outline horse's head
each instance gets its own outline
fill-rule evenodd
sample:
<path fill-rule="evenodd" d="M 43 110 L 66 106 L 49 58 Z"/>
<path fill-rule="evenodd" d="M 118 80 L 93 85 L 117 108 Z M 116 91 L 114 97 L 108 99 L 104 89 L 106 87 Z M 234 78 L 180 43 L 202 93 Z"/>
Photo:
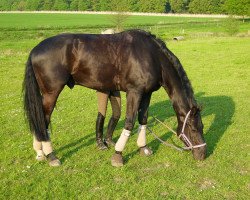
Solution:
<path fill-rule="evenodd" d="M 206 156 L 206 144 L 203 135 L 203 125 L 200 113 L 200 108 L 194 106 L 189 112 L 186 117 L 186 123 L 184 122 L 182 129 L 182 130 L 179 136 L 181 140 L 185 143 L 186 146 L 192 150 L 193 155 L 195 159 L 200 160 L 204 160 Z"/>

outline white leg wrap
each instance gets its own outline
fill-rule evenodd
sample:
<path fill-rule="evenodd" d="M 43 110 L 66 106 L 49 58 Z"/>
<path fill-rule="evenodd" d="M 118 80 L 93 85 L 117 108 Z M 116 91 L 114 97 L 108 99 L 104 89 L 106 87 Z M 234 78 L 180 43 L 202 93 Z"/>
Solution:
<path fill-rule="evenodd" d="M 42 142 L 39 142 L 34 135 L 33 140 L 33 148 L 37 153 L 38 155 L 38 151 L 39 153 L 42 149 Z"/>
<path fill-rule="evenodd" d="M 130 135 L 130 132 L 132 132 L 125 129 L 123 129 L 123 130 L 117 142 L 116 141 L 115 150 L 121 152 L 124 150 L 124 149 Z"/>
<path fill-rule="evenodd" d="M 52 144 L 51 141 L 45 141 L 47 142 L 42 142 L 42 149 L 45 155 L 47 155 L 51 153 L 52 152 L 53 152 Z"/>
<path fill-rule="evenodd" d="M 137 143 L 138 147 L 144 147 L 146 144 L 146 125 L 139 125 L 138 132 L 138 136 Z"/>
<path fill-rule="evenodd" d="M 35 137 L 34 135 L 33 139 L 34 137 L 33 142 L 33 147 L 36 152 L 37 156 L 36 154 L 36 159 L 40 161 L 40 160 L 44 160 L 44 153 L 42 149 L 42 142 L 39 142 Z"/>

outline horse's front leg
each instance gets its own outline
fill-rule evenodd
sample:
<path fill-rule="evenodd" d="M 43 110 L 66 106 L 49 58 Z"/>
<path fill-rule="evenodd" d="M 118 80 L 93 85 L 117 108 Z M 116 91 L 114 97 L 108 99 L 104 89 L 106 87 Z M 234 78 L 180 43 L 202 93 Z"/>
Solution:
<path fill-rule="evenodd" d="M 153 152 L 148 146 L 147 148 L 146 137 L 146 133 L 148 114 L 148 110 L 152 93 L 148 93 L 143 95 L 140 104 L 138 111 L 138 119 L 139 123 L 138 134 L 137 145 L 139 148 L 140 155 L 147 156 L 149 156 L 153 154 Z"/>
<path fill-rule="evenodd" d="M 118 167 L 123 166 L 124 162 L 123 163 L 122 152 L 124 149 L 135 123 L 136 116 L 140 102 L 142 96 L 140 92 L 136 91 L 128 91 L 127 94 L 127 102 L 126 115 L 125 126 L 115 146 L 115 154 L 112 156 L 111 161 L 112 166 Z"/>

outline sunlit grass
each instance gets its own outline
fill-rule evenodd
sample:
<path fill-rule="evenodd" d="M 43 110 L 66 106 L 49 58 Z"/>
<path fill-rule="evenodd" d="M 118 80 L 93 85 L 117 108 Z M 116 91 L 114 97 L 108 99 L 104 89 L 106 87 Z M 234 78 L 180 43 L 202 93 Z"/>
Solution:
<path fill-rule="evenodd" d="M 249 122 L 249 89 L 250 62 L 249 57 L 250 41 L 249 37 L 240 38 L 236 37 L 189 37 L 183 41 L 175 42 L 169 39 L 166 44 L 178 57 L 182 63 L 192 83 L 197 101 L 203 106 L 202 114 L 205 138 L 208 145 L 208 158 L 202 162 L 195 161 L 190 153 L 184 152 L 182 153 L 161 145 L 152 135 L 148 135 L 148 143 L 155 153 L 152 157 L 146 158 L 139 156 L 136 145 L 136 126 L 124 152 L 125 166 L 117 169 L 111 166 L 110 161 L 114 148 L 103 152 L 96 149 L 94 129 L 97 112 L 96 91 L 77 86 L 72 90 L 65 88 L 58 99 L 57 106 L 52 115 L 52 139 L 57 155 L 61 158 L 63 165 L 58 168 L 50 168 L 46 162 L 39 163 L 35 161 L 35 155 L 32 149 L 32 138 L 23 117 L 22 100 L 21 90 L 25 63 L 29 52 L 44 36 L 37 38 L 36 32 L 30 32 L 30 38 L 15 38 L 16 31 L 8 32 L 12 36 L 0 41 L 0 81 L 1 129 L 0 146 L 1 150 L 0 161 L 0 199 L 147 199 L 248 199 L 249 189 Z M 181 144 L 171 133 L 158 124 L 153 125 L 151 116 L 156 116 L 175 128 L 176 120 L 171 104 L 164 90 L 161 89 L 153 94 L 150 107 L 150 125 L 161 138 L 170 142 L 172 138 L 176 143 Z M 125 110 L 125 94 L 122 92 L 122 115 L 114 134 L 115 141 L 117 140 L 123 127 Z M 45 35 L 52 33 L 45 30 Z M 107 115 L 110 116 L 110 106 Z"/>

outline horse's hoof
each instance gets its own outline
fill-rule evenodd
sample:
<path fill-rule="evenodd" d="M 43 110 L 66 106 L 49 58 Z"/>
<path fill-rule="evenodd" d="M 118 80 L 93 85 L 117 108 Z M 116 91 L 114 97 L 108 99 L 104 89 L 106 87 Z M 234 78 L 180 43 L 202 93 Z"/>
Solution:
<path fill-rule="evenodd" d="M 145 146 L 143 148 L 142 146 L 139 150 L 140 155 L 145 156 L 149 156 L 153 154 L 153 152 L 149 147 Z"/>
<path fill-rule="evenodd" d="M 97 148 L 100 150 L 105 150 L 109 148 L 102 142 L 98 142 L 100 143 L 97 143 Z"/>
<path fill-rule="evenodd" d="M 106 145 L 109 146 L 115 146 L 116 143 L 111 139 L 106 139 L 105 142 Z"/>
<path fill-rule="evenodd" d="M 111 165 L 115 167 L 120 167 L 124 165 L 123 158 L 122 159 L 122 154 L 115 153 L 112 157 L 111 160 Z"/>
<path fill-rule="evenodd" d="M 37 155 L 36 158 L 37 161 L 42 161 L 46 160 L 46 158 L 43 154 L 41 155 Z"/>
<path fill-rule="evenodd" d="M 53 167 L 60 166 L 61 164 L 60 160 L 58 159 L 54 153 L 54 152 L 51 153 L 46 156 L 46 157 L 49 162 L 49 165 Z"/>
<path fill-rule="evenodd" d="M 61 164 L 60 160 L 58 159 L 56 159 L 49 162 L 49 164 L 50 166 L 55 167 L 62 165 Z"/>

